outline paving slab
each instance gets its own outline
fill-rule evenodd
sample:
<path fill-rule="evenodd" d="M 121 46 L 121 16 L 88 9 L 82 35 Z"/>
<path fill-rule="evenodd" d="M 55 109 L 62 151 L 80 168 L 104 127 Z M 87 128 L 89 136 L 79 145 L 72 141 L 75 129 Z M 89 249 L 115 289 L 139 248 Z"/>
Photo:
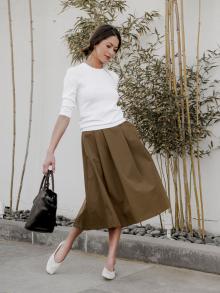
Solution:
<path fill-rule="evenodd" d="M 117 254 L 118 257 L 129 260 L 134 260 L 149 263 L 159 264 L 194 270 L 203 271 L 201 272 L 220 274 L 220 247 L 216 246 L 192 243 L 158 238 L 146 236 L 132 235 L 122 233 L 120 239 Z M 52 233 L 38 233 L 29 231 L 24 228 L 24 222 L 8 220 L 0 220 L 0 239 L 27 242 L 34 244 L 43 244 L 47 246 L 56 245 L 67 237 L 68 234 L 72 227 L 57 226 Z M 76 239 L 73 244 L 73 248 L 80 250 L 84 252 L 99 254 L 103 256 L 106 256 L 108 252 L 108 233 L 100 230 L 90 230 L 88 231 L 83 231 Z"/>
<path fill-rule="evenodd" d="M 142 293 L 146 292 L 153 293 L 181 293 L 185 292 L 200 293 L 220 293 L 220 275 L 179 268 L 156 264 L 118 258 L 116 263 L 117 275 L 116 279 L 108 281 L 102 278 L 101 273 L 106 257 L 95 253 L 87 253 L 76 249 L 72 249 L 67 256 L 64 262 L 60 267 L 56 274 L 52 275 L 47 274 L 45 268 L 47 260 L 56 247 L 56 245 L 49 246 L 40 244 L 34 244 L 27 242 L 0 239 L 0 293 L 58 293 L 56 292 L 68 293 Z"/>

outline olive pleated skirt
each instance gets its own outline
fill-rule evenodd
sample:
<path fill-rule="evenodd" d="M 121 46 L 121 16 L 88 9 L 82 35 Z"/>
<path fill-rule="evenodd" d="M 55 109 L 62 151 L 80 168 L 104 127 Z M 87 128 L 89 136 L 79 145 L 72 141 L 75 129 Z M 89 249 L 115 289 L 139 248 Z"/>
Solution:
<path fill-rule="evenodd" d="M 82 205 L 77 215 L 73 221 L 73 226 L 86 230 L 108 228 L 120 226 L 123 227 L 143 221 L 155 216 L 166 210 L 171 206 L 154 163 L 149 153 L 140 139 L 139 134 L 135 126 L 128 121 L 126 121 L 116 126 L 97 130 L 82 131 L 81 140 L 83 163 L 85 187 L 86 194 Z"/>

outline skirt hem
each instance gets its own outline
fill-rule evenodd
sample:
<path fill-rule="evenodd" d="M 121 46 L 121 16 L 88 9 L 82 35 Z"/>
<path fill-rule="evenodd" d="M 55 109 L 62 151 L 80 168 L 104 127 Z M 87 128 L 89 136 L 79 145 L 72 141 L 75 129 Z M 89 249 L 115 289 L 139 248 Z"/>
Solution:
<path fill-rule="evenodd" d="M 79 228 L 82 230 L 97 230 L 102 229 L 115 228 L 120 226 L 121 227 L 126 227 L 131 225 L 136 224 L 142 221 L 144 221 L 159 215 L 164 212 L 170 208 L 170 206 L 166 207 L 168 208 L 158 211 L 157 215 L 156 213 L 155 215 L 155 210 L 153 214 L 149 214 L 141 217 L 137 220 L 128 221 L 126 224 L 121 224 L 120 222 L 117 224 L 108 225 L 92 226 L 85 226 L 79 225 L 75 223 L 71 226 Z"/>

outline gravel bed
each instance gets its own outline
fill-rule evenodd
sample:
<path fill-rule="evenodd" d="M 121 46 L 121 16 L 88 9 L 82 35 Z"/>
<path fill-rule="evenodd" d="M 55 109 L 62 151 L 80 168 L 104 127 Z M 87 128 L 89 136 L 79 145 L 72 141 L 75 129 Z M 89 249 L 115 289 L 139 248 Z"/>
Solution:
<path fill-rule="evenodd" d="M 122 227 L 122 233 L 125 234 L 136 235 L 146 237 L 151 237 L 181 241 L 192 243 L 202 244 L 209 245 L 220 246 L 220 235 L 215 235 L 206 231 L 204 240 L 200 237 L 198 232 L 194 228 L 192 233 L 185 231 L 177 231 L 175 228 L 171 229 L 170 237 L 167 237 L 167 230 L 156 227 L 151 226 L 153 225 L 148 224 L 144 225 L 139 224 L 135 224 L 127 227 Z M 10 215 L 10 208 L 5 206 L 4 210 L 3 219 L 11 220 L 22 221 L 26 222 L 30 212 L 30 210 L 25 210 L 13 211 Z M 61 215 L 57 215 L 56 220 L 56 226 L 72 226 L 73 220 Z M 103 231 L 108 232 L 108 229 L 99 229 Z"/>

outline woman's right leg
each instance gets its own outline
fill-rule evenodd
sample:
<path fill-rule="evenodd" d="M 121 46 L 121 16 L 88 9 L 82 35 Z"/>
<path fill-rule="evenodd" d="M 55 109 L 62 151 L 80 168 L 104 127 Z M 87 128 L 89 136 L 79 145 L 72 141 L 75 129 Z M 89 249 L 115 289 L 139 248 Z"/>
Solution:
<path fill-rule="evenodd" d="M 67 255 L 68 253 L 71 249 L 74 241 L 79 235 L 83 230 L 82 230 L 79 228 L 74 226 L 70 231 L 65 241 L 65 242 L 59 249 L 56 253 L 54 257 L 55 261 L 58 263 L 63 261 Z"/>
<path fill-rule="evenodd" d="M 109 233 L 109 248 L 107 260 L 106 265 L 105 265 L 108 270 L 113 271 L 116 262 L 116 258 L 117 248 L 118 246 L 121 233 L 121 226 L 117 226 L 119 227 L 109 228 L 108 227 Z"/>

